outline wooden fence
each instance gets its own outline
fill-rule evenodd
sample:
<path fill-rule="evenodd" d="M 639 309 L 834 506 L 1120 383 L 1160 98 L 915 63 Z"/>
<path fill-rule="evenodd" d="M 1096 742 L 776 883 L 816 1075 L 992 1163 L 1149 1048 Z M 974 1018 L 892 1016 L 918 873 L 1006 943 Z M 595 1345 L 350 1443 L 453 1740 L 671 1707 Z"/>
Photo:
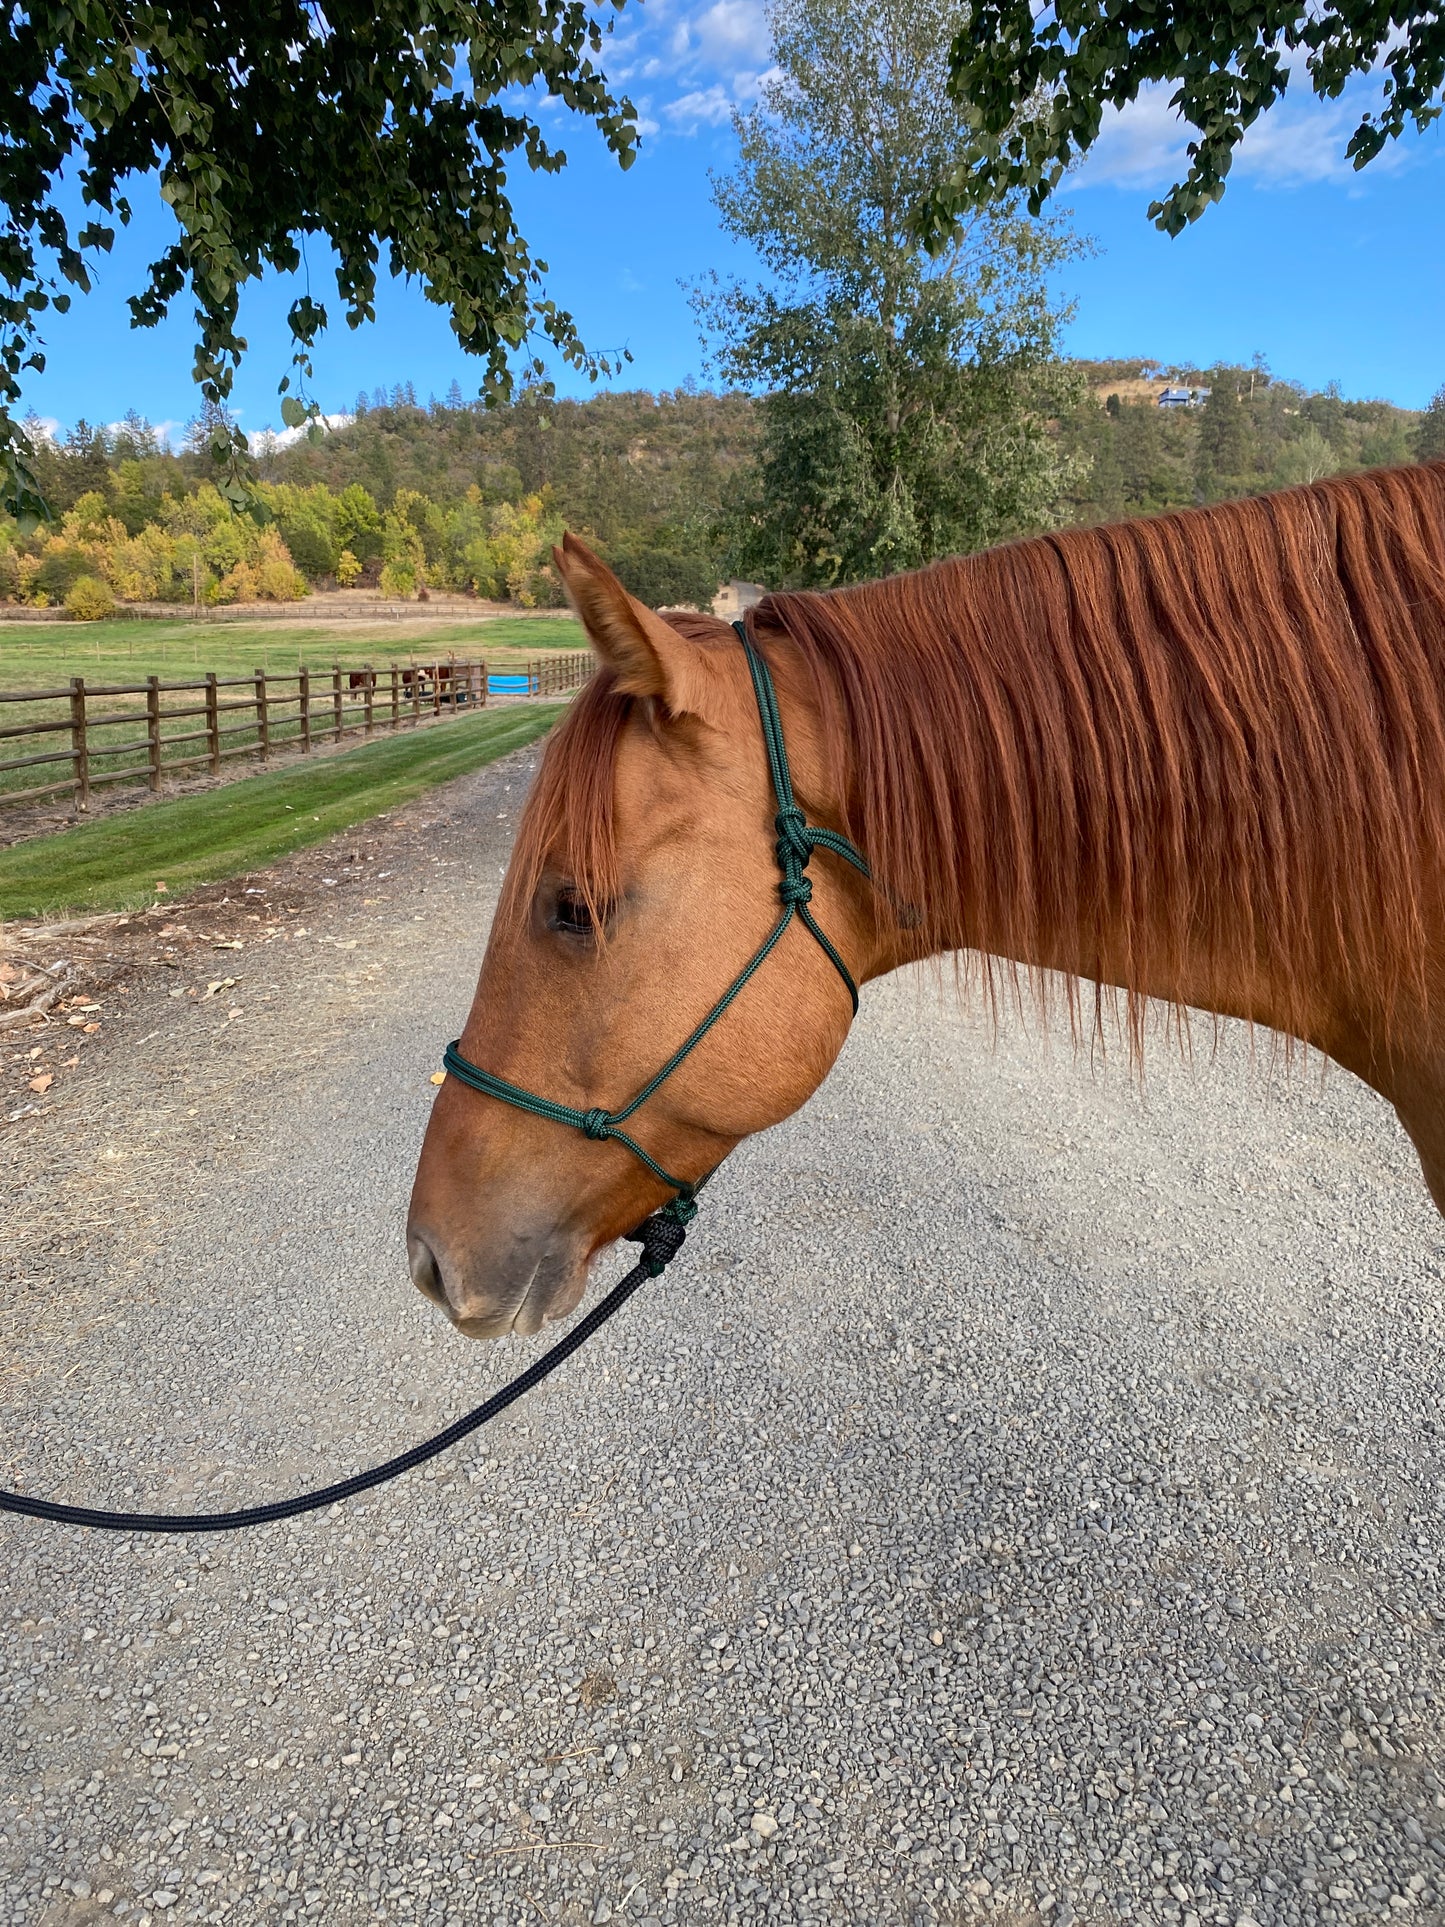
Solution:
<path fill-rule="evenodd" d="M 158 791 L 165 776 L 204 768 L 217 775 L 231 758 L 255 757 L 265 763 L 276 750 L 310 751 L 315 745 L 414 726 L 424 720 L 461 715 L 488 704 L 488 673 L 485 661 L 355 667 L 277 675 L 259 669 L 252 676 L 217 676 L 173 681 L 151 676 L 142 683 L 90 686 L 78 675 L 63 689 L 0 693 L 0 718 L 24 716 L 26 720 L 0 722 L 0 750 L 45 738 L 47 746 L 0 759 L 0 807 L 73 793 L 79 808 L 87 808 L 92 790 L 115 783 L 141 782 Z M 591 668 L 590 656 L 582 653 L 527 664 L 525 695 L 561 694 L 581 686 Z M 27 782 L 31 772 L 48 780 Z"/>
<path fill-rule="evenodd" d="M 529 679 L 532 695 L 551 696 L 564 694 L 579 689 L 587 680 L 596 666 L 590 652 L 565 653 L 537 659 L 529 665 Z"/>

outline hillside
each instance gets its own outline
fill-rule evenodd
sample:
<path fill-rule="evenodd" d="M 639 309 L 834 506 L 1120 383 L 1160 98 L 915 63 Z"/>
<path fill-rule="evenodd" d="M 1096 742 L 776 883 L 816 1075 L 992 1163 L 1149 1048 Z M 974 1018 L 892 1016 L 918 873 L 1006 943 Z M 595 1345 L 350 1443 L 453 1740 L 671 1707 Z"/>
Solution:
<path fill-rule="evenodd" d="M 1091 461 L 1084 480 L 1065 507 L 1067 521 L 1094 522 L 1241 495 L 1313 480 L 1335 471 L 1411 461 L 1417 451 L 1419 414 L 1379 400 L 1347 400 L 1333 386 L 1318 393 L 1273 377 L 1264 366 L 1203 369 L 1130 360 L 1075 363 L 1084 385 L 1085 399 L 1060 425 L 1060 433 Z M 1160 406 L 1159 396 L 1169 389 L 1208 393 L 1203 400 L 1177 407 Z"/>
<path fill-rule="evenodd" d="M 434 589 L 552 607 L 562 600 L 549 551 L 566 527 L 593 541 L 635 593 L 653 604 L 707 604 L 731 566 L 721 533 L 734 483 L 748 472 L 757 440 L 754 403 L 742 393 L 620 391 L 560 402 L 525 392 L 514 406 L 490 411 L 453 395 L 421 405 L 408 386 L 357 401 L 353 418 L 317 440 L 280 447 L 264 436 L 256 449 L 259 481 L 250 513 L 236 515 L 211 482 L 204 423 L 195 424 L 182 451 L 173 454 L 134 413 L 110 430 L 80 422 L 57 443 L 36 434 L 37 470 L 58 520 L 29 537 L 0 520 L 0 599 L 104 612 L 117 601 L 230 602 L 293 598 L 311 585 L 379 584 L 390 596 L 422 596 Z M 1262 491 L 1345 469 L 1400 462 L 1445 440 L 1445 398 L 1423 416 L 1379 400 L 1354 400 L 1274 378 L 1262 365 L 1204 370 L 1123 359 L 1075 363 L 1081 398 L 1054 430 L 1083 460 L 1071 495 L 1056 506 L 1056 521 L 1086 523 Z M 1181 406 L 1160 406 L 1165 389 L 1182 391 Z"/>

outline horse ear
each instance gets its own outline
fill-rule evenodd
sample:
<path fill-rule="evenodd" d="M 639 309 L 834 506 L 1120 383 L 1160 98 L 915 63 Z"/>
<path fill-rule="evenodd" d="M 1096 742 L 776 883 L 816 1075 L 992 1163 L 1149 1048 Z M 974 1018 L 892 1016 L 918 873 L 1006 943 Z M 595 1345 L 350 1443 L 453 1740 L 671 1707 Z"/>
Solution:
<path fill-rule="evenodd" d="M 716 704 L 710 699 L 712 682 L 704 652 L 626 591 L 621 582 L 591 550 L 569 533 L 552 553 L 569 598 L 599 658 L 612 669 L 621 694 L 659 699 L 671 713 L 705 716 Z"/>

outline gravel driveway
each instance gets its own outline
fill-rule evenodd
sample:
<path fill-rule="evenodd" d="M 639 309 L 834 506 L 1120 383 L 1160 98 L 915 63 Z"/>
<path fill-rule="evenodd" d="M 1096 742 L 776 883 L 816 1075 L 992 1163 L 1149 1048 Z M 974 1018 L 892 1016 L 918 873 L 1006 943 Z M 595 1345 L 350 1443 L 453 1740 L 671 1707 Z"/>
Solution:
<path fill-rule="evenodd" d="M 713 1186 L 683 1260 L 540 1393 L 428 1471 L 328 1515 L 221 1541 L 127 1540 L 2 1520 L 0 1921 L 42 1922 L 792 1923 L 1445 1921 L 1444 1237 L 1394 1119 L 1344 1073 L 1280 1075 L 1230 1027 L 1185 1065 L 1160 1041 L 1144 1085 L 1007 1020 L 999 1040 L 923 978 L 873 987 L 841 1066 L 806 1112 L 737 1155 Z M 3 1431 L 6 1482 L 100 1503 L 237 1504 L 373 1462 L 475 1402 L 546 1342 L 469 1347 L 405 1283 L 403 1213 L 440 1049 L 465 1011 L 531 751 L 258 881 L 242 950 L 213 954 L 198 912 L 189 949 L 107 993 L 84 1062 L 5 1135 Z"/>

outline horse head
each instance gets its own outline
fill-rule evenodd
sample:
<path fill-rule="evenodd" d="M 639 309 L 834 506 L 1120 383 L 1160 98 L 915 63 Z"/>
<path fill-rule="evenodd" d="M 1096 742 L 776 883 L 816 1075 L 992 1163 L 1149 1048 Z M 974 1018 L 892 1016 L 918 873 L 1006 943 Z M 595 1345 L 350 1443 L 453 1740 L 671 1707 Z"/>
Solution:
<path fill-rule="evenodd" d="M 662 617 L 635 600 L 595 556 L 569 536 L 555 560 L 601 666 L 550 739 L 522 823 L 459 1048 L 470 1063 L 522 1090 L 593 1117 L 622 1110 L 712 1008 L 780 918 L 777 809 L 746 656 L 731 628 L 710 616 Z M 450 1075 L 438 1091 L 422 1150 L 407 1228 L 413 1279 L 468 1336 L 531 1333 L 578 1305 L 592 1259 L 675 1193 L 629 1148 L 498 1101 Z M 823 948 L 792 923 L 767 961 L 705 1037 L 626 1122 L 650 1162 L 688 1185 L 703 1179 L 741 1140 L 790 1114 L 819 1086 L 843 1044 L 852 1012 L 847 989 Z M 813 823 L 841 823 L 845 807 L 827 768 L 808 669 L 780 635 L 768 643 L 799 800 Z M 870 972 L 874 943 L 872 896 L 861 878 L 831 855 L 811 863 L 812 911 L 858 981 Z"/>

